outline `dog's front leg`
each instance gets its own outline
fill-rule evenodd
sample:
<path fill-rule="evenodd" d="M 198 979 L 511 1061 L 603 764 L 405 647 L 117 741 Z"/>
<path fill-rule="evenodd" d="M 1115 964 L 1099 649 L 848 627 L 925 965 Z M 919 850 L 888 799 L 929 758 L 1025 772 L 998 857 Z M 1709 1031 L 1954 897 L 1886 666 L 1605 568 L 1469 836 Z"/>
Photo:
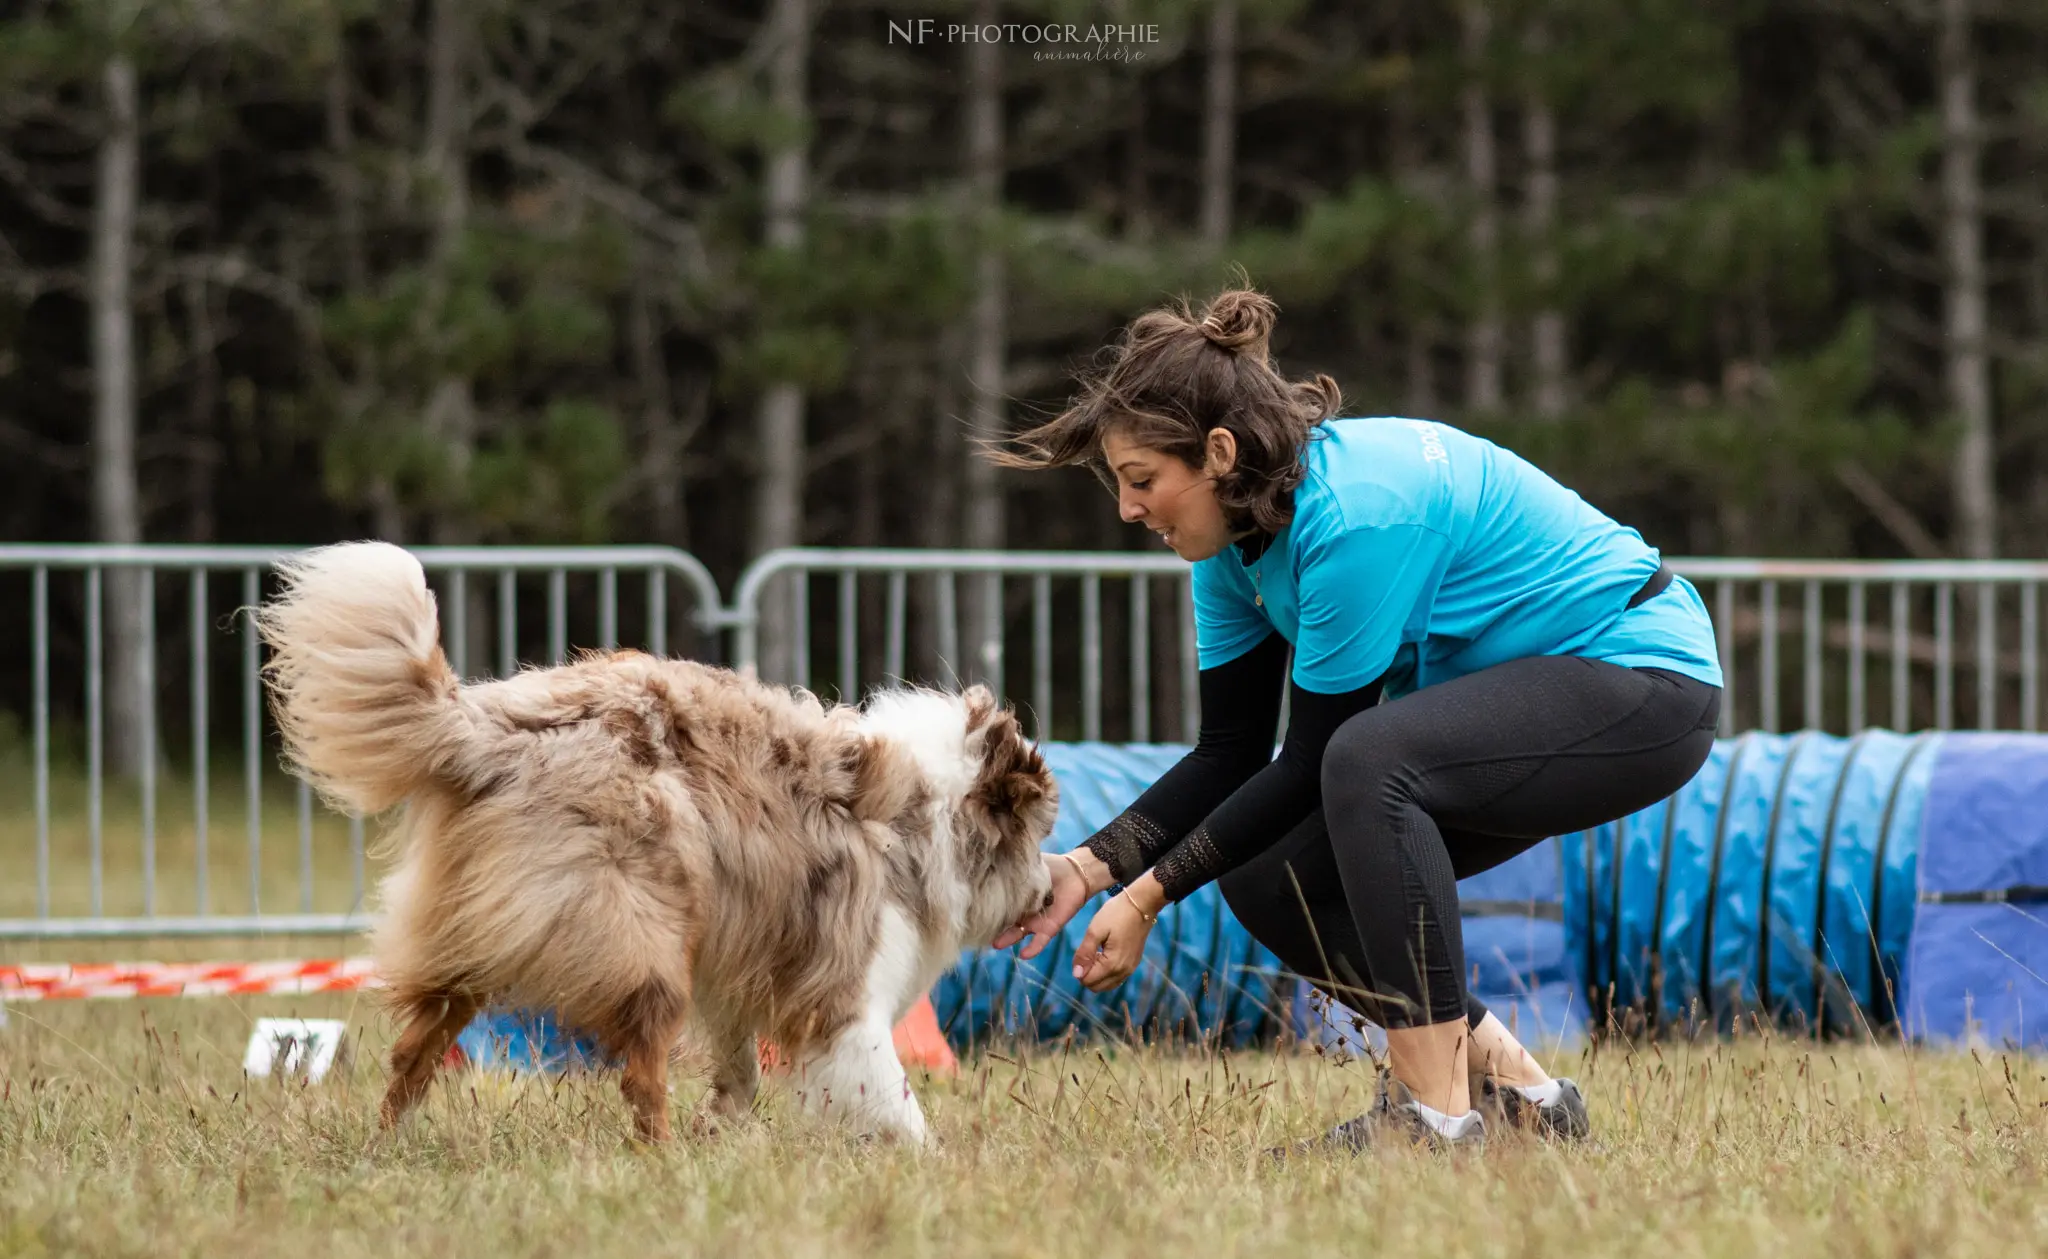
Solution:
<path fill-rule="evenodd" d="M 381 1127 L 391 1129 L 424 1096 L 447 1051 L 476 1012 L 479 1003 L 469 995 L 450 991 L 446 992 L 406 993 L 398 998 L 399 1007 L 406 1012 L 406 1024 L 390 1055 L 391 1075 L 380 1113 Z"/>
<path fill-rule="evenodd" d="M 749 1115 L 758 1089 L 760 1069 L 759 1047 L 754 1032 L 746 1027 L 706 1026 L 704 1042 L 713 1057 L 711 1085 L 695 1122 L 696 1131 L 703 1136 L 715 1135 L 723 1121 L 740 1119 Z"/>
<path fill-rule="evenodd" d="M 794 1083 L 804 1110 L 849 1124 L 857 1133 L 889 1137 L 922 1146 L 928 1137 L 925 1118 L 896 1052 L 891 1027 L 885 1019 L 870 1016 L 850 1025 L 821 1053 L 810 1056 L 799 1066 Z"/>

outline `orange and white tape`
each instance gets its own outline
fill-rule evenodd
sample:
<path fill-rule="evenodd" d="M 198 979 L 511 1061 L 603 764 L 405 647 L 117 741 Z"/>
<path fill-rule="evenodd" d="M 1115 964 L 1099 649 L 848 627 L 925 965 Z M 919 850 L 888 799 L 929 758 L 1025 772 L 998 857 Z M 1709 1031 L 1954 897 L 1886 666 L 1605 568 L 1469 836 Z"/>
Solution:
<path fill-rule="evenodd" d="M 301 994 L 350 991 L 382 987 L 371 958 L 266 961 L 239 963 L 141 963 L 36 964 L 0 966 L 0 1002 L 76 999 Z M 958 1069 L 956 1057 L 941 1032 L 928 997 L 922 998 L 895 1031 L 896 1048 L 905 1063 L 949 1073 Z M 764 1060 L 772 1062 L 776 1056 L 771 1048 L 764 1050 Z"/>
<path fill-rule="evenodd" d="M 289 995 L 356 990 L 381 986 L 371 958 L 316 959 L 227 963 L 167 963 L 145 962 L 66 964 L 36 964 L 0 966 L 0 1002 L 74 999 L 284 994 Z"/>

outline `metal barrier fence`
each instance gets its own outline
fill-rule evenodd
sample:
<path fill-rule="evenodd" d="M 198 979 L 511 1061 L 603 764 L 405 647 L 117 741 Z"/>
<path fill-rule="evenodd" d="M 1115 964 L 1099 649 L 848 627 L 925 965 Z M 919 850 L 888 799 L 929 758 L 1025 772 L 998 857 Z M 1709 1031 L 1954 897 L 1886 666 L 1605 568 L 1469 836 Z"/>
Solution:
<path fill-rule="evenodd" d="M 852 695 L 884 679 L 983 680 L 1030 703 L 1039 736 L 1144 742 L 1160 736 L 1192 741 L 1198 724 L 1195 650 L 1188 565 L 1168 554 L 851 550 L 808 549 L 778 551 L 755 562 L 741 578 L 728 622 L 737 632 L 736 663 L 757 664 L 756 633 L 770 582 L 786 583 L 798 625 L 791 661 L 763 667 L 764 675 Z M 2039 729 L 2042 585 L 2048 582 L 2048 562 L 1871 562 L 1680 558 L 1670 564 L 1698 586 L 1715 622 L 1727 685 L 1722 731 L 1800 727 L 1847 734 L 1877 723 L 1895 729 Z M 926 610 L 921 649 L 913 649 L 908 613 L 914 579 Z M 1029 659 L 1010 648 L 1027 641 Z"/>
<path fill-rule="evenodd" d="M 34 882 L 21 877 L 27 846 L 8 834 L 0 863 L 0 938 L 351 933 L 364 927 L 365 852 L 363 819 L 338 817 L 318 805 L 307 787 L 263 768 L 277 753 L 261 688 L 259 644 L 246 612 L 265 596 L 269 569 L 285 548 L 0 546 L 0 606 L 28 607 L 29 789 L 33 799 Z M 722 610 L 715 581 L 696 557 L 665 548 L 427 548 L 417 550 L 440 600 L 444 646 L 463 676 L 508 675 L 523 661 L 561 662 L 572 645 L 715 648 Z M 82 725 L 66 760 L 83 762 L 82 800 L 53 798 L 53 662 L 83 690 Z M 215 861 L 223 803 L 241 815 L 242 877 Z M 164 787 L 172 786 L 191 825 L 162 834 Z M 220 725 L 239 726 L 232 763 L 216 761 Z M 109 743 L 133 765 L 109 790 Z M 220 801 L 217 778 L 239 775 L 238 800 Z M 108 827 L 109 805 L 121 809 L 120 826 Z M 108 849 L 110 828 L 129 841 Z M 52 629 L 60 623 L 73 632 L 61 641 Z M 166 574 L 185 589 L 164 591 Z"/>
<path fill-rule="evenodd" d="M 980 682 L 1026 703 L 1035 738 L 1103 739 L 1106 730 L 1121 741 L 1194 740 L 1197 731 L 1196 660 L 1189 565 L 1169 553 L 1034 552 L 790 549 L 767 554 L 748 568 L 737 585 L 731 622 L 737 634 L 734 663 L 776 681 L 795 681 L 856 698 L 872 685 L 899 681 Z M 792 636 L 791 661 L 763 665 L 758 644 L 764 598 L 778 581 L 789 591 L 792 620 L 807 631 Z M 913 594 L 922 605 L 921 635 L 911 635 Z M 1121 587 L 1121 597 L 1104 598 L 1105 579 Z M 1063 726 L 1054 717 L 1067 711 L 1077 715 Z M 963 577 L 969 588 L 965 609 L 959 590 Z M 1009 649 L 1028 642 L 1028 658 Z"/>
<path fill-rule="evenodd" d="M 268 569 L 285 548 L 0 546 L 0 608 L 27 608 L 29 639 L 0 624 L 0 642 L 28 668 L 0 667 L 0 804 L 33 798 L 0 832 L 0 938 L 334 933 L 360 930 L 367 873 L 363 821 L 329 814 L 303 786 L 263 766 L 277 751 L 261 693 L 258 644 L 242 611 L 265 596 Z M 1193 741 L 1199 721 L 1188 565 L 1169 554 L 794 549 L 764 555 L 742 574 L 729 607 L 701 561 L 668 548 L 420 548 L 440 603 L 450 662 L 465 676 L 508 673 L 522 662 L 560 662 L 573 646 L 633 646 L 718 660 L 846 698 L 895 681 L 949 684 L 980 679 L 1021 703 L 1038 738 Z M 1955 728 L 2039 728 L 2040 594 L 2048 562 L 1884 563 L 1687 559 L 1671 562 L 1699 587 L 1715 619 L 1728 683 L 1723 729 Z M 784 660 L 761 660 L 763 609 L 788 610 Z M 10 711 L 27 713 L 27 758 L 9 753 Z M 135 773 L 110 772 L 108 749 L 123 749 Z"/>
<path fill-rule="evenodd" d="M 1688 558 L 1670 563 L 1700 588 L 1715 621 L 1727 689 L 1721 720 L 1724 735 L 1749 727 L 1777 733 L 1793 722 L 1800 728 L 1849 734 L 1875 724 L 1898 730 L 1973 728 L 2035 731 L 2040 728 L 2041 633 L 2039 592 L 2048 578 L 2048 561 L 1873 562 Z"/>

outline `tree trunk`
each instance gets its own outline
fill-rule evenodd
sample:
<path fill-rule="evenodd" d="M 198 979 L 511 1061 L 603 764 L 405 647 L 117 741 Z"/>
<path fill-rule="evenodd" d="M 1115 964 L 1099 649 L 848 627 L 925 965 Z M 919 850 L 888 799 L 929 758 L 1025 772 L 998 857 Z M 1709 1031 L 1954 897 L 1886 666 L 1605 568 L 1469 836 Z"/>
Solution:
<path fill-rule="evenodd" d="M 1529 172 L 1525 224 L 1532 260 L 1532 277 L 1540 300 L 1530 328 L 1535 412 L 1547 419 L 1562 414 L 1567 404 L 1566 375 L 1566 334 L 1564 314 L 1554 304 L 1559 265 L 1554 240 L 1558 186 L 1556 166 L 1556 120 L 1554 108 L 1540 87 L 1528 99 L 1524 121 L 1524 149 Z M 1529 33 L 1526 50 L 1539 56 L 1548 50 L 1547 31 L 1539 22 Z"/>
<path fill-rule="evenodd" d="M 1993 465 L 1992 408 L 1986 334 L 1986 302 L 1982 228 L 1980 159 L 1982 139 L 1977 116 L 1975 63 L 1970 0 L 1942 0 L 1939 45 L 1942 145 L 1942 245 L 1945 257 L 1944 332 L 1948 402 L 1962 429 L 1953 471 L 1956 524 L 1955 551 L 1970 558 L 1990 558 L 1996 553 L 1996 496 Z"/>
<path fill-rule="evenodd" d="M 870 438 L 855 455 L 853 498 L 848 533 L 851 545 L 865 549 L 884 545 L 884 481 L 896 420 L 896 407 L 915 407 L 916 389 L 910 373 L 893 370 L 886 337 L 876 317 L 864 316 L 857 321 L 854 339 L 855 366 L 852 383 L 857 425 L 869 431 Z"/>
<path fill-rule="evenodd" d="M 333 161 L 333 191 L 336 226 L 340 237 L 344 283 L 349 293 L 362 293 L 369 285 L 361 199 L 361 182 L 355 164 L 353 131 L 351 117 L 351 86 L 346 44 L 338 30 L 335 61 L 329 68 L 325 85 L 325 117 L 327 141 Z"/>
<path fill-rule="evenodd" d="M 469 36 L 468 7 L 463 0 L 434 0 L 430 24 L 428 100 L 423 162 L 436 199 L 432 248 L 434 275 L 433 300 L 427 304 L 444 326 L 436 331 L 445 337 L 451 272 L 462 243 L 469 205 L 467 166 Z M 461 487 L 455 504 L 443 504 L 434 512 L 433 537 L 439 544 L 473 543 L 477 537 L 467 507 L 467 475 L 475 452 L 476 418 L 471 381 L 451 372 L 438 381 L 427 406 L 426 425 L 443 443 L 454 484 Z"/>
<path fill-rule="evenodd" d="M 645 480 L 650 541 L 681 548 L 689 545 L 683 460 L 690 433 L 676 413 L 667 363 L 663 354 L 658 299 L 654 291 L 659 273 L 644 251 L 634 271 L 629 296 L 627 330 L 642 417 L 642 440 L 647 464 Z"/>
<path fill-rule="evenodd" d="M 806 397 L 794 381 L 775 381 L 767 386 L 757 404 L 758 469 L 750 541 L 751 557 L 802 544 Z M 812 18 L 809 0 L 774 0 L 768 19 L 770 97 L 776 110 L 793 121 L 807 114 L 806 81 Z M 808 155 L 801 140 L 767 154 L 765 243 L 772 249 L 797 249 L 804 243 L 802 217 L 807 200 Z M 806 628 L 795 625 L 791 578 L 764 592 L 758 642 L 761 677 L 807 685 L 808 679 L 793 677 L 795 636 Z"/>
<path fill-rule="evenodd" d="M 343 288 L 351 295 L 366 295 L 370 284 L 362 203 L 362 183 L 356 165 L 351 109 L 352 90 L 345 38 L 337 25 L 335 61 L 328 69 L 324 94 L 326 137 L 332 161 L 332 194 L 341 255 Z M 373 533 L 378 539 L 403 544 L 405 532 L 404 511 L 390 477 L 378 472 L 367 487 Z M 351 421 L 358 419 L 373 404 L 374 386 L 363 383 L 380 379 L 373 346 L 363 345 L 357 352 L 370 359 L 356 380 L 342 383 L 344 403 Z"/>
<path fill-rule="evenodd" d="M 1492 20 L 1487 0 L 1467 0 L 1462 9 L 1466 82 L 1462 95 L 1464 121 L 1466 168 L 1471 209 L 1469 232 L 1473 315 L 1467 335 L 1467 406 L 1478 413 L 1497 411 L 1502 403 L 1503 331 L 1498 280 L 1497 158 L 1489 92 L 1486 83 L 1486 59 Z"/>
<path fill-rule="evenodd" d="M 1400 336 L 1404 370 L 1406 414 L 1417 417 L 1435 416 L 1438 406 L 1433 358 L 1436 328 L 1433 316 L 1415 299 L 1423 291 L 1422 261 L 1407 251 L 1393 260 L 1405 302 L 1400 303 Z M 1422 160 L 1418 147 L 1412 90 L 1396 92 L 1389 108 L 1389 161 L 1393 179 L 1405 198 L 1418 197 L 1417 186 Z"/>
<path fill-rule="evenodd" d="M 1148 191 L 1147 98 L 1140 90 L 1132 96 L 1123 122 L 1126 146 L 1123 168 L 1123 226 L 1125 239 L 1134 244 L 1146 244 L 1152 239 L 1153 228 Z"/>
<path fill-rule="evenodd" d="M 855 455 L 849 541 L 856 548 L 873 548 L 886 544 L 886 484 L 896 445 L 895 436 L 900 411 L 914 412 L 919 403 L 918 372 L 898 370 L 887 350 L 889 344 L 875 317 L 861 318 L 855 340 L 854 392 L 858 422 L 871 436 Z M 858 700 L 869 685 L 889 683 L 883 676 L 886 653 L 887 607 L 876 582 L 856 580 L 858 614 L 854 631 L 860 667 L 855 678 L 856 692 L 847 698 Z"/>
<path fill-rule="evenodd" d="M 470 119 L 471 9 L 465 0 L 434 0 L 429 30 L 427 115 L 422 160 L 435 202 L 431 249 L 430 298 L 425 308 L 433 313 L 437 326 L 423 333 L 444 344 L 450 333 L 453 272 L 463 243 L 469 210 L 468 141 Z M 425 428 L 441 442 L 452 489 L 447 499 L 428 505 L 430 539 L 439 545 L 468 545 L 479 540 L 468 481 L 479 433 L 471 379 L 449 371 L 438 380 L 426 405 Z M 481 675 L 493 657 L 493 623 L 481 615 L 468 615 L 459 654 L 468 673 Z M 393 527 L 403 525 L 396 494 L 374 485 L 372 502 Z M 469 580 L 465 604 L 482 609 L 487 581 L 480 575 Z"/>
<path fill-rule="evenodd" d="M 202 278 L 190 277 L 180 286 L 189 324 L 189 342 L 192 364 L 187 399 L 187 439 L 190 444 L 186 498 L 186 542 L 207 543 L 215 540 L 214 492 L 221 447 L 214 434 L 213 424 L 221 393 L 217 335 L 211 309 L 212 296 Z"/>
<path fill-rule="evenodd" d="M 1439 405 L 1434 379 L 1435 372 L 1429 327 L 1431 322 L 1426 315 L 1416 315 L 1408 318 L 1403 337 L 1406 413 L 1414 417 L 1432 417 L 1437 413 Z"/>
<path fill-rule="evenodd" d="M 1001 550 L 1005 541 L 1004 498 L 997 468 L 984 457 L 978 444 L 1000 440 L 1006 427 L 1007 310 L 1005 265 L 1000 235 L 1004 166 L 1001 47 L 977 40 L 967 46 L 966 158 L 971 215 L 978 228 L 970 352 L 970 435 L 962 470 L 964 543 L 971 549 Z M 1003 665 L 1001 646 L 1002 584 L 999 577 L 987 576 L 970 581 L 962 650 L 970 659 L 963 672 L 1001 692 Z M 983 26 L 1000 20 L 996 0 L 978 0 L 974 20 Z"/>
<path fill-rule="evenodd" d="M 1210 17 L 1206 79 L 1200 234 L 1204 243 L 1219 250 L 1227 241 L 1231 231 L 1236 127 L 1236 81 L 1238 0 L 1216 0 Z"/>
<path fill-rule="evenodd" d="M 99 146 L 94 210 L 90 293 L 94 392 L 93 507 L 95 538 L 104 543 L 133 544 L 143 541 L 136 456 L 137 414 L 132 299 L 133 244 L 139 194 L 140 168 L 137 78 L 133 62 L 118 54 L 106 61 L 102 75 L 104 133 Z M 105 747 L 109 765 L 122 776 L 139 775 L 148 744 L 144 729 L 151 711 L 142 586 L 136 569 L 107 569 L 105 576 Z"/>
<path fill-rule="evenodd" d="M 960 414 L 962 373 L 959 366 L 967 344 L 961 326 L 949 323 L 936 337 L 933 347 L 936 363 L 931 396 L 929 478 L 921 487 L 924 505 L 921 544 L 930 549 L 957 546 L 964 468 Z M 910 658 L 906 660 L 906 679 L 949 684 L 957 682 L 962 663 L 947 652 L 950 627 L 942 629 L 937 580 L 914 580 L 911 593 L 918 609 Z M 922 671 L 923 661 L 935 662 L 931 672 Z"/>

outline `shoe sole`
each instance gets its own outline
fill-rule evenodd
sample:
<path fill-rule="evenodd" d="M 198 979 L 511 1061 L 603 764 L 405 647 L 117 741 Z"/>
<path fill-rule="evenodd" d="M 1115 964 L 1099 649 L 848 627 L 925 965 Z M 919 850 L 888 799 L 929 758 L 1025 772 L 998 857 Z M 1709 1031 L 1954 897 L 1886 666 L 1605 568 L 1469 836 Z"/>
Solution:
<path fill-rule="evenodd" d="M 1573 1080 L 1565 1079 L 1560 1081 L 1567 1091 L 1550 1107 L 1535 1106 L 1514 1089 L 1486 1085 L 1486 1096 L 1493 1109 L 1500 1115 L 1505 1127 L 1533 1133 L 1545 1139 L 1574 1143 L 1586 1141 L 1592 1135 L 1582 1093 Z"/>

